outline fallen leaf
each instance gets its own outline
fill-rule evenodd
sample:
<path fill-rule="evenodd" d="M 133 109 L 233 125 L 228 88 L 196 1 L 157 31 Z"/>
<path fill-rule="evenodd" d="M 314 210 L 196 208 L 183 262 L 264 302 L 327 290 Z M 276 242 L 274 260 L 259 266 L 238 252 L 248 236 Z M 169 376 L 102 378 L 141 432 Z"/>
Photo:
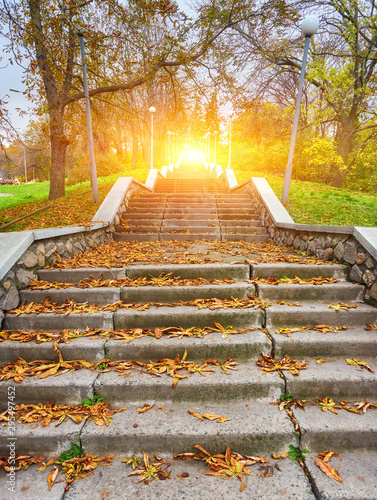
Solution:
<path fill-rule="evenodd" d="M 343 481 L 337 472 L 332 466 L 317 458 L 316 458 L 315 462 L 318 467 L 325 473 L 325 475 L 339 482 L 343 482 Z"/>

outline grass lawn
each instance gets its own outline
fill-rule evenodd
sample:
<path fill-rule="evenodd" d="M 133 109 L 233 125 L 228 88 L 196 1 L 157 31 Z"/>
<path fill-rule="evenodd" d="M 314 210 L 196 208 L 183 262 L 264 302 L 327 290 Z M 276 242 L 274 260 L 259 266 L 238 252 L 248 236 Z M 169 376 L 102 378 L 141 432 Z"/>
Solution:
<path fill-rule="evenodd" d="M 90 181 L 66 187 L 66 197 L 52 202 L 48 201 L 49 182 L 32 183 L 15 186 L 0 186 L 0 193 L 10 193 L 14 196 L 0 196 L 0 224 L 4 224 L 38 209 L 50 204 L 49 208 L 2 231 L 16 231 L 46 227 L 56 227 L 68 225 L 81 225 L 89 223 L 99 207 L 93 204 L 90 189 Z M 335 188 L 323 184 L 293 180 L 291 184 L 288 203 L 286 207 L 295 222 L 299 223 L 356 226 L 372 226 L 377 227 L 377 195 L 373 195 L 344 189 Z M 235 164 L 233 167 L 239 184 L 252 176 L 259 177 L 265 177 L 280 200 L 284 178 L 271 173 L 266 173 L 254 168 L 239 170 Z M 126 174 L 118 174 L 98 179 L 100 203 L 101 203 L 118 177 L 122 175 L 130 175 L 144 183 L 148 173 L 148 169 L 129 170 Z"/>
<path fill-rule="evenodd" d="M 370 194 L 344 189 L 336 188 L 323 184 L 304 181 L 292 180 L 290 188 L 288 201 L 286 209 L 296 223 L 312 224 L 358 226 L 370 226 L 377 227 L 377 194 Z M 256 169 L 240 170 L 233 166 L 239 184 L 252 176 L 257 177 L 265 177 L 279 199 L 281 199 L 284 177 L 260 171 Z"/>
<path fill-rule="evenodd" d="M 69 225 L 84 225 L 89 223 L 98 209 L 98 205 L 93 204 L 89 181 L 66 187 L 66 197 L 58 199 L 52 202 L 48 201 L 49 182 L 24 184 L 16 186 L 0 186 L 0 193 L 10 193 L 14 196 L 0 196 L 0 224 L 5 224 L 42 207 L 49 205 L 48 209 L 35 214 L 28 218 L 4 229 L 3 232 L 26 230 L 49 227 L 57 227 Z M 128 174 L 117 174 L 98 179 L 99 193 L 99 201 L 102 202 L 118 177 Z M 129 174 L 144 183 L 149 172 L 145 168 L 131 171 Z"/>

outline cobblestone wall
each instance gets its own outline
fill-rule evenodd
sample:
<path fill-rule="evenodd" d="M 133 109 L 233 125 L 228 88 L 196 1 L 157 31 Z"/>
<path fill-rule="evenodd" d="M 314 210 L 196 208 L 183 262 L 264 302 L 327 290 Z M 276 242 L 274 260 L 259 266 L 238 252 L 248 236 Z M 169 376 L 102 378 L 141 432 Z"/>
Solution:
<path fill-rule="evenodd" d="M 377 306 L 377 262 L 371 254 L 358 242 L 354 236 L 346 231 L 333 233 L 321 231 L 321 225 L 314 226 L 315 230 L 293 229 L 280 228 L 276 226 L 269 214 L 258 192 L 251 181 L 249 181 L 236 190 L 239 193 L 246 193 L 250 195 L 257 209 L 261 214 L 262 225 L 266 227 L 271 238 L 277 245 L 289 247 L 305 252 L 309 255 L 313 255 L 320 259 L 328 261 L 338 261 L 347 265 L 349 270 L 348 280 L 362 284 L 366 286 L 365 300 Z"/>

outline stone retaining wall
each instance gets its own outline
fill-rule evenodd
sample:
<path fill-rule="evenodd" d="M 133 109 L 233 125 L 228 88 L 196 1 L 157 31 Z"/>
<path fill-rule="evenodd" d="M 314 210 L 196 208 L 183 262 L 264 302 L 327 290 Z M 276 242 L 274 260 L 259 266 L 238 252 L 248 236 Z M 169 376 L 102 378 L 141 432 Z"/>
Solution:
<path fill-rule="evenodd" d="M 2 314 L 1 310 L 6 311 L 18 307 L 19 303 L 19 290 L 23 289 L 27 287 L 30 279 L 37 279 L 37 270 L 55 262 L 57 258 L 65 259 L 74 256 L 75 254 L 87 252 L 101 244 L 112 242 L 115 225 L 120 223 L 120 218 L 127 208 L 130 198 L 136 194 L 145 192 L 146 188 L 140 183 L 136 182 L 132 182 L 120 203 L 117 211 L 112 221 L 104 227 L 92 230 L 89 228 L 79 232 L 73 232 L 58 236 L 50 236 L 46 238 L 42 238 L 38 237 L 38 230 L 34 231 L 34 240 L 28 248 L 20 257 L 14 265 L 7 271 L 5 275 L 0 281 L 0 325 L 2 318 Z M 92 220 L 94 224 L 98 220 Z M 50 229 L 53 235 L 54 229 Z"/>
<path fill-rule="evenodd" d="M 377 261 L 353 235 L 353 227 L 341 227 L 314 225 L 308 229 L 306 225 L 285 223 L 279 224 L 271 215 L 261 195 L 251 179 L 235 188 L 237 193 L 246 193 L 250 195 L 256 208 L 260 211 L 262 224 L 268 231 L 271 238 L 277 245 L 293 248 L 327 261 L 338 261 L 347 265 L 349 269 L 348 280 L 363 284 L 366 288 L 364 300 L 377 305 Z M 281 208 L 285 211 L 282 204 Z"/>

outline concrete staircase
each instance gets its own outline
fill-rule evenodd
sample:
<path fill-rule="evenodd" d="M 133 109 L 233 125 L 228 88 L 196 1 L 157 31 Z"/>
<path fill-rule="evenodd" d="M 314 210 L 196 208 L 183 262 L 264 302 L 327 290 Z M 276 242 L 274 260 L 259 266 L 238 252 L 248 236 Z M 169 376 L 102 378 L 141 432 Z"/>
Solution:
<path fill-rule="evenodd" d="M 269 239 L 265 228 L 261 227 L 260 216 L 255 210 L 248 195 L 230 193 L 223 177 L 217 179 L 213 173 L 206 171 L 199 177 L 193 179 L 188 172 L 177 172 L 169 173 L 166 179 L 159 179 L 155 188 L 154 193 L 136 196 L 131 199 L 126 213 L 123 218 L 122 224 L 116 227 L 115 241 L 140 241 L 199 240 L 246 241 L 263 242 Z"/>
<path fill-rule="evenodd" d="M 124 377 L 111 370 L 80 370 L 42 379 L 29 378 L 17 385 L 11 380 L 2 382 L 1 405 L 6 408 L 8 388 L 16 385 L 16 404 L 54 401 L 59 404 L 78 404 L 87 397 L 101 396 L 115 408 L 126 407 L 127 411 L 114 415 L 111 425 L 99 427 L 92 422 L 75 423 L 69 420 L 57 427 L 23 424 L 16 424 L 17 453 L 56 457 L 77 441 L 85 451 L 98 455 L 115 454 L 114 464 L 74 484 L 64 493 L 64 482 L 47 491 L 46 473 L 19 472 L 18 497 L 1 493 L 3 498 L 62 498 L 66 499 L 114 498 L 244 498 L 361 499 L 376 498 L 377 473 L 374 466 L 377 456 L 377 409 L 358 414 L 338 409 L 338 415 L 323 411 L 314 401 L 319 398 L 332 398 L 337 402 L 377 401 L 377 330 L 365 331 L 366 323 L 377 324 L 377 309 L 360 302 L 361 287 L 348 282 L 343 267 L 335 264 L 309 265 L 288 264 L 230 265 L 220 263 L 199 265 L 132 266 L 116 269 L 40 270 L 39 279 L 54 282 L 77 283 L 84 278 L 104 276 L 152 279 L 164 273 L 186 279 L 204 278 L 210 283 L 199 286 L 156 286 L 27 290 L 22 292 L 21 301 L 41 303 L 47 297 L 60 304 L 68 299 L 102 305 L 122 301 L 142 304 L 158 302 L 163 306 L 150 305 L 145 311 L 134 309 L 75 314 L 6 314 L 2 327 L 9 330 L 61 332 L 65 329 L 114 329 L 183 327 L 213 327 L 214 322 L 244 330 L 237 334 L 214 332 L 201 338 L 146 337 L 127 343 L 112 339 L 82 337 L 58 346 L 65 360 L 84 359 L 93 363 L 103 359 L 152 361 L 186 355 L 188 360 L 202 363 L 208 359 L 217 359 L 222 363 L 231 356 L 238 364 L 238 370 L 222 373 L 219 366 L 205 376 L 195 373 L 172 388 L 172 377 L 154 377 L 140 370 L 132 370 Z M 196 463 L 172 464 L 174 481 L 155 481 L 148 487 L 125 475 L 130 471 L 119 459 L 144 452 L 170 457 L 176 453 L 190 452 L 197 443 L 212 453 L 224 451 L 228 445 L 234 451 L 251 455 L 263 455 L 271 461 L 270 454 L 286 452 L 290 446 L 311 451 L 304 463 L 304 471 L 297 461 L 280 460 L 273 476 L 265 478 L 253 467 L 246 490 L 241 493 L 236 480 L 229 481 L 219 490 L 220 479 L 200 475 L 204 470 Z M 15 361 L 19 355 L 29 362 L 36 359 L 59 360 L 50 342 L 3 342 L 0 346 L 2 364 Z M 255 294 L 273 305 L 263 309 L 229 307 L 210 310 L 176 303 L 204 298 L 247 299 Z M 308 368 L 295 377 L 284 370 L 263 374 L 256 364 L 262 352 L 281 360 L 287 354 L 295 360 L 308 362 Z M 326 449 L 342 453 L 343 459 L 340 471 L 344 484 L 328 478 L 314 464 L 315 454 Z M 339 282 L 322 285 L 261 283 L 257 278 L 292 278 L 296 275 L 303 279 L 322 276 L 338 278 Z M 286 412 L 271 404 L 289 396 L 314 402 L 303 410 L 291 408 L 298 427 Z M 225 416 L 231 420 L 220 424 L 215 421 L 202 422 L 189 414 L 188 410 Z M 367 361 L 375 373 L 347 364 L 345 358 Z M 0 456 L 7 453 L 7 428 L 0 426 Z M 358 307 L 337 310 L 327 307 L 341 302 Z M 290 332 L 289 337 L 277 331 L 282 328 L 303 328 L 307 330 Z M 155 405 L 150 411 L 140 414 L 135 410 L 146 403 Z M 183 484 L 175 476 L 188 470 L 191 478 Z M 225 278 L 235 283 L 213 284 L 210 280 Z M 315 330 L 315 325 L 329 325 L 331 331 Z M 316 357 L 328 361 L 318 365 Z M 2 474 L 0 484 L 6 480 Z"/>

